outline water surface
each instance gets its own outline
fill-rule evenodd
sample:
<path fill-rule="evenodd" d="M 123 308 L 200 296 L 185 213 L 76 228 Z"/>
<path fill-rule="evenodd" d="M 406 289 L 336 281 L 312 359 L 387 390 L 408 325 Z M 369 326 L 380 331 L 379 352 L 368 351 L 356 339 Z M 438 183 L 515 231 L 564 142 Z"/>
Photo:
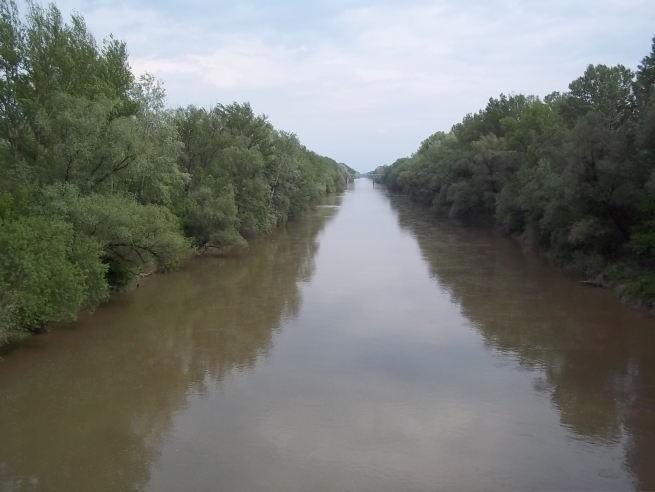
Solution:
<path fill-rule="evenodd" d="M 655 490 L 655 321 L 621 305 L 610 293 L 585 286 L 522 251 L 519 244 L 490 232 L 435 219 L 424 211 L 359 179 L 343 196 L 243 251 L 224 256 L 208 255 L 171 274 L 150 278 L 136 291 L 118 297 L 92 315 L 29 340 L 5 354 L 0 365 L 0 491 L 268 491 Z"/>

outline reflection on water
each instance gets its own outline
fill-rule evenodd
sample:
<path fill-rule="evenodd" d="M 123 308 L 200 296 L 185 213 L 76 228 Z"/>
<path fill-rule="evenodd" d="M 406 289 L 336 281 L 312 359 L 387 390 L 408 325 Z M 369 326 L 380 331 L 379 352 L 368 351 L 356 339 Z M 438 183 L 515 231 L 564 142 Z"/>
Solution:
<path fill-rule="evenodd" d="M 296 316 L 302 304 L 298 282 L 309 282 L 314 271 L 314 258 L 318 250 L 317 235 L 336 210 L 325 209 L 263 240 L 252 242 L 247 251 L 224 257 L 208 255 L 193 261 L 182 270 L 150 280 L 136 292 L 122 296 L 72 327 L 63 327 L 47 335 L 32 339 L 5 355 L 0 368 L 0 490 L 122 491 L 140 490 L 148 483 L 152 466 L 158 458 L 177 412 L 183 412 L 190 398 L 204 396 L 209 388 L 219 384 L 232 371 L 245 372 L 254 370 L 257 360 L 270 354 L 281 321 Z"/>
<path fill-rule="evenodd" d="M 247 251 L 223 257 L 208 255 L 169 275 L 151 278 L 138 291 L 122 296 L 79 323 L 30 340 L 5 355 L 0 367 L 0 491 L 138 490 L 147 492 L 198 491 L 299 491 L 620 490 L 655 490 L 655 322 L 619 304 L 608 292 L 583 286 L 537 259 L 523 254 L 518 244 L 491 232 L 434 219 L 426 212 L 361 180 L 335 202 L 319 208 L 304 220 L 252 244 Z"/>
<path fill-rule="evenodd" d="M 625 466 L 634 477 L 639 490 L 655 489 L 655 343 L 655 323 L 641 314 L 622 305 L 608 292 L 583 287 L 536 258 L 523 253 L 518 244 L 487 230 L 464 227 L 458 223 L 433 218 L 423 209 L 394 196 L 392 202 L 402 228 L 410 232 L 417 241 L 431 274 L 482 336 L 486 345 L 505 359 L 533 373 L 535 391 L 546 394 L 559 413 L 561 424 L 588 444 L 623 444 L 625 448 Z"/>

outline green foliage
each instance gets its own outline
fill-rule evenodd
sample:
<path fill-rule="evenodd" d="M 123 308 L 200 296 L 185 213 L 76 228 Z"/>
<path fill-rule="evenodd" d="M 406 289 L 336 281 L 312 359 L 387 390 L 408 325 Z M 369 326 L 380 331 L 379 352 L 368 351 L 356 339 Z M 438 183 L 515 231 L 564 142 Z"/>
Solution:
<path fill-rule="evenodd" d="M 102 254 L 101 246 L 88 236 L 76 234 L 71 224 L 65 222 L 35 217 L 29 217 L 17 221 L 3 222 L 0 228 L 0 248 L 3 252 L 0 262 L 0 284 L 3 295 L 0 299 L 0 311 L 4 326 L 0 326 L 0 331 L 6 334 L 23 329 L 31 331 L 43 330 L 47 322 L 55 320 L 72 320 L 80 308 L 93 308 L 107 297 L 108 288 L 104 278 L 106 268 L 99 260 Z"/>
<path fill-rule="evenodd" d="M 583 76 L 573 81 L 569 86 L 570 91 L 568 101 L 572 110 L 570 115 L 578 118 L 592 112 L 599 115 L 606 127 L 612 129 L 618 128 L 630 118 L 634 104 L 633 87 L 634 73 L 622 65 L 618 65 L 614 67 L 608 67 L 604 65 L 589 65 Z"/>
<path fill-rule="evenodd" d="M 55 185 L 44 190 L 44 202 L 40 214 L 71 223 L 77 233 L 90 237 L 102 245 L 105 252 L 105 260 L 111 267 L 113 271 L 122 271 L 135 274 L 142 270 L 170 270 L 188 259 L 192 252 L 188 239 L 182 235 L 179 220 L 167 208 L 153 204 L 141 205 L 134 196 L 122 193 L 81 195 L 76 188 L 70 185 Z"/>
<path fill-rule="evenodd" d="M 13 291 L 9 291 L 6 286 L 3 285 L 0 291 L 0 345 L 1 345 L 18 338 L 25 333 L 19 322 L 18 307 L 17 293 Z"/>
<path fill-rule="evenodd" d="M 209 110 L 192 107 L 177 110 L 174 119 L 184 148 L 178 158 L 179 166 L 191 177 L 186 186 L 183 199 L 179 200 L 179 215 L 184 218 L 184 229 L 195 238 L 198 247 L 221 246 L 243 242 L 243 238 L 268 233 L 275 226 L 304 211 L 326 193 L 344 190 L 346 182 L 346 172 L 334 160 L 316 155 L 302 146 L 295 135 L 276 131 L 264 116 L 255 116 L 250 105 L 234 103 L 228 106 L 218 106 Z"/>
<path fill-rule="evenodd" d="M 552 93 L 542 100 L 533 96 L 513 95 L 490 99 L 485 109 L 466 116 L 447 133 L 439 132 L 426 139 L 412 156 L 375 170 L 391 190 L 404 193 L 414 200 L 456 217 L 468 218 L 481 217 L 493 218 L 503 231 L 517 235 L 556 262 L 591 277 L 605 275 L 611 285 L 620 285 L 624 294 L 652 303 L 655 298 L 655 222 L 655 97 L 655 38 L 653 52 L 643 59 L 636 74 L 623 66 L 590 65 L 582 76 L 571 83 L 567 94 Z M 612 266 L 623 265 L 620 276 Z"/>
<path fill-rule="evenodd" d="M 195 239 L 197 243 L 203 246 L 209 245 L 217 247 L 232 245 L 241 245 L 245 243 L 237 228 L 237 208 L 232 184 L 227 184 L 224 188 L 220 188 L 216 191 L 208 186 L 204 186 L 190 193 L 189 198 L 185 202 L 186 208 L 181 214 L 185 223 L 186 232 Z"/>
<path fill-rule="evenodd" d="M 653 40 L 651 52 L 648 56 L 644 57 L 641 63 L 638 67 L 634 84 L 634 91 L 637 104 L 640 109 L 647 107 L 651 101 L 652 97 L 655 93 L 655 36 Z"/>
<path fill-rule="evenodd" d="M 649 218 L 642 221 L 632 234 L 630 245 L 635 254 L 639 257 L 646 260 L 655 260 L 655 211 L 647 215 Z"/>
<path fill-rule="evenodd" d="M 13 196 L 9 193 L 4 191 L 0 191 L 0 220 L 8 220 L 12 217 L 14 209 L 14 201 Z"/>
<path fill-rule="evenodd" d="M 163 83 L 148 73 L 136 79 L 131 72 L 125 44 L 111 37 L 97 44 L 79 13 L 66 22 L 54 3 L 44 7 L 29 1 L 26 16 L 21 18 L 14 0 L 0 0 L 0 252 L 0 344 L 24 331 L 42 331 L 50 321 L 73 319 L 79 309 L 93 309 L 108 296 L 110 288 L 124 287 L 140 273 L 173 269 L 189 258 L 196 249 L 245 244 L 244 238 L 267 233 L 314 204 L 323 194 L 345 189 L 347 167 L 308 151 L 293 134 L 276 131 L 265 116 L 257 116 L 249 104 L 218 105 L 208 110 L 197 108 L 167 110 Z"/>
<path fill-rule="evenodd" d="M 618 293 L 633 303 L 652 309 L 654 307 L 655 291 L 655 273 L 651 270 L 645 270 L 633 264 L 619 263 L 605 270 L 604 276 L 609 284 L 615 287 Z"/>

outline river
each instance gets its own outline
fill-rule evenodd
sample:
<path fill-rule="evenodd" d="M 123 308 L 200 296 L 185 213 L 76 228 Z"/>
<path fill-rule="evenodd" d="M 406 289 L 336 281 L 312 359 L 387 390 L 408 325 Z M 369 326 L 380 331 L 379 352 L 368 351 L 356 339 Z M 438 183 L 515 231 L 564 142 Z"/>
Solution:
<path fill-rule="evenodd" d="M 620 304 L 610 292 L 585 286 L 522 250 L 520 245 L 491 231 L 433 218 L 424 210 L 363 180 L 298 221 L 231 254 L 202 256 L 176 272 L 146 279 L 136 291 L 118 296 L 95 313 L 27 340 L 0 356 L 0 491 L 274 491 L 371 491 L 655 490 L 655 321 Z"/>

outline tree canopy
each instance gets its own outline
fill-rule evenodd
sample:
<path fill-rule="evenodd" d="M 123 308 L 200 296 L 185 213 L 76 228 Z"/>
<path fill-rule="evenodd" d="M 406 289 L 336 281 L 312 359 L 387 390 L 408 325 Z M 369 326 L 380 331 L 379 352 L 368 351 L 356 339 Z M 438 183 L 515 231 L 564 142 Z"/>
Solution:
<path fill-rule="evenodd" d="M 344 189 L 349 172 L 332 159 L 315 154 L 303 146 L 295 135 L 275 129 L 265 116 L 256 114 L 249 103 L 171 109 L 167 106 L 163 83 L 151 74 L 135 77 L 129 66 L 126 44 L 110 36 L 99 43 L 90 33 L 81 14 L 74 14 L 67 22 L 54 3 L 44 7 L 30 0 L 22 17 L 14 0 L 0 0 L 0 251 L 0 343 L 23 332 L 44 330 L 50 321 L 73 319 L 80 309 L 92 309 L 108 297 L 111 288 L 122 288 L 140 273 L 174 268 L 202 249 L 242 244 L 249 237 L 269 233 L 273 228 L 302 213 L 324 194 Z"/>
<path fill-rule="evenodd" d="M 614 286 L 627 296 L 653 306 L 655 299 L 655 96 L 655 38 L 652 49 L 634 72 L 624 66 L 589 65 L 582 76 L 570 83 L 568 93 L 551 93 L 544 97 L 513 95 L 492 98 L 483 110 L 466 116 L 448 132 L 438 132 L 424 140 L 413 155 L 377 169 L 387 186 L 452 217 L 492 221 L 505 232 L 520 236 L 530 245 L 546 254 L 556 263 L 569 266 L 599 283 Z"/>

